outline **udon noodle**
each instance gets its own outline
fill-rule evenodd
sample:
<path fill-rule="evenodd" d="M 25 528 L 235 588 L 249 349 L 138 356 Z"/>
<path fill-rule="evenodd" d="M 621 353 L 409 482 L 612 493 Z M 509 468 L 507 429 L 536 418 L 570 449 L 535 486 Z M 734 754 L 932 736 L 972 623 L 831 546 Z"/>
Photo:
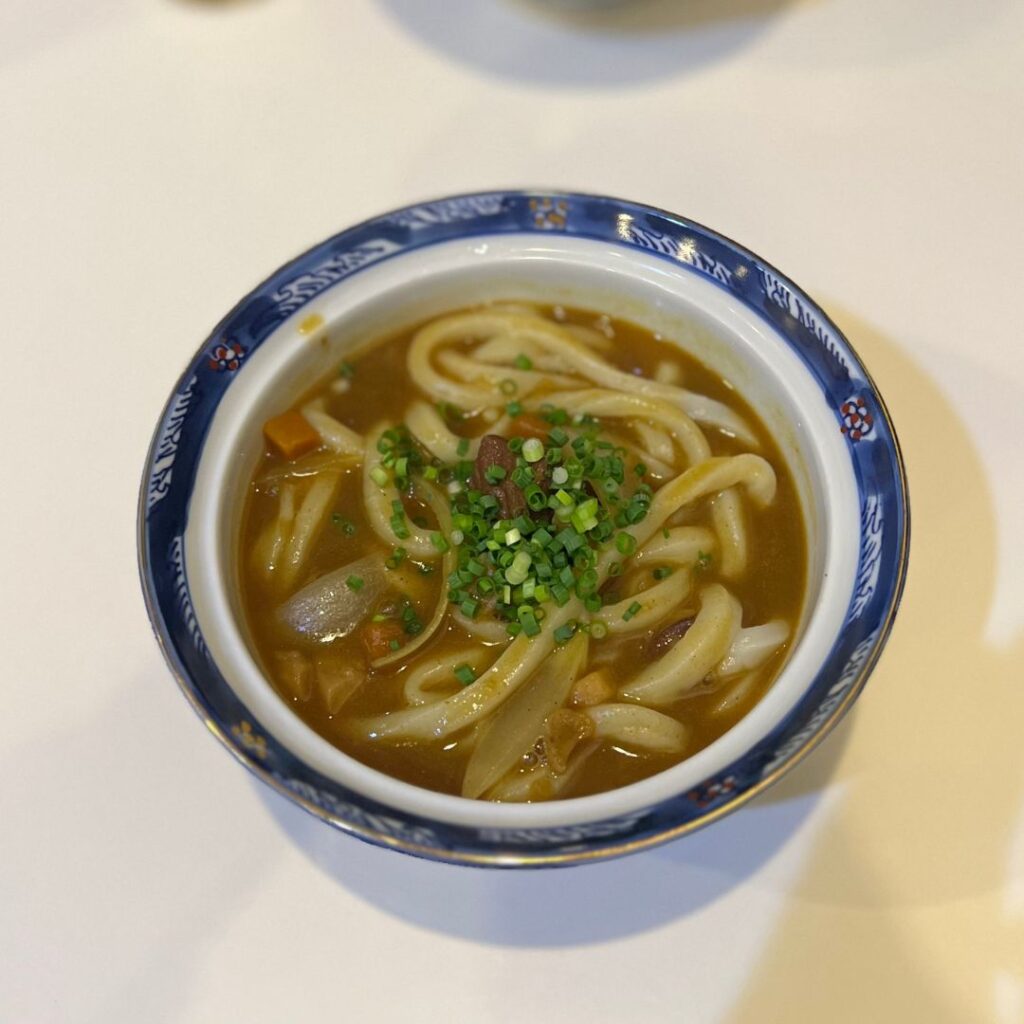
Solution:
<path fill-rule="evenodd" d="M 279 692 L 310 725 L 348 754 L 406 781 L 467 797 L 505 801 L 543 800 L 612 789 L 662 770 L 715 740 L 759 700 L 781 668 L 798 620 L 805 582 L 805 539 L 792 481 L 771 437 L 733 389 L 675 346 L 632 325 L 582 311 L 500 304 L 446 315 L 354 351 L 335 378 L 265 425 L 266 451 L 249 491 L 242 533 L 242 591 L 253 645 Z"/>

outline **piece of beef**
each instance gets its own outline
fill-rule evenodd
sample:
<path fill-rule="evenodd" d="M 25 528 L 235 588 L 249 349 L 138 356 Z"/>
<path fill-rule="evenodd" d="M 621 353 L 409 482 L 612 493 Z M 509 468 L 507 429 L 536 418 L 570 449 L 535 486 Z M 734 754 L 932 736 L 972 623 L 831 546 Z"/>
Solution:
<path fill-rule="evenodd" d="M 516 455 L 510 450 L 506 439 L 498 435 L 488 434 L 481 439 L 470 483 L 472 487 L 483 493 L 492 495 L 498 502 L 502 517 L 506 519 L 512 519 L 524 512 L 527 506 L 522 489 L 512 482 L 510 477 L 516 466 Z M 505 470 L 507 476 L 496 484 L 489 483 L 485 474 L 489 466 L 499 466 Z"/>

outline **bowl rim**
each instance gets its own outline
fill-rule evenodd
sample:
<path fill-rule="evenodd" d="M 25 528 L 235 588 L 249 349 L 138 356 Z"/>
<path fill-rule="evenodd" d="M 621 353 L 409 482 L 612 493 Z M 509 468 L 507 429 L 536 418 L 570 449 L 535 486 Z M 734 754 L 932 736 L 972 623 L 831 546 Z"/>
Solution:
<path fill-rule="evenodd" d="M 755 796 L 810 753 L 845 714 L 862 691 L 888 639 L 905 586 L 910 538 L 910 510 L 906 471 L 899 442 L 884 400 L 858 353 L 830 319 L 798 286 L 760 257 L 716 231 L 656 207 L 588 193 L 535 190 L 504 190 L 466 193 L 406 206 L 369 218 L 309 248 L 274 271 L 230 309 L 190 359 L 162 411 L 146 457 L 139 496 L 137 532 L 140 578 L 150 623 L 167 664 L 193 709 L 236 759 L 269 786 L 323 820 L 364 840 L 433 859 L 490 866 L 557 865 L 617 856 L 666 842 L 717 820 Z M 199 362 L 245 306 L 269 286 L 329 246 L 366 229 L 426 210 L 482 200 L 523 201 L 540 205 L 544 216 L 572 204 L 592 202 L 659 218 L 680 230 L 700 234 L 744 258 L 759 271 L 766 271 L 804 305 L 823 328 L 842 343 L 871 394 L 872 411 L 891 444 L 890 459 L 896 487 L 893 495 L 898 515 L 898 545 L 893 557 L 893 574 L 886 582 L 885 616 L 869 638 L 870 646 L 842 696 L 772 768 L 696 816 L 673 827 L 662 827 L 646 835 L 590 846 L 570 843 L 571 849 L 446 849 L 405 836 L 392 835 L 369 815 L 366 823 L 342 819 L 315 799 L 288 785 L 278 772 L 268 770 L 257 756 L 259 738 L 227 726 L 205 703 L 190 672 L 173 643 L 155 588 L 149 547 L 148 522 L 153 474 L 162 433 L 175 402 Z M 449 238 L 468 238 L 492 233 L 485 230 L 459 231 Z M 590 240 L 620 242 L 617 238 L 580 233 Z M 781 335 L 779 323 L 768 324 Z M 536 232 L 549 229 L 538 222 Z M 514 229 L 528 234 L 529 226 Z M 858 498 L 863 498 L 858 478 Z M 494 233 L 510 233 L 508 227 Z"/>

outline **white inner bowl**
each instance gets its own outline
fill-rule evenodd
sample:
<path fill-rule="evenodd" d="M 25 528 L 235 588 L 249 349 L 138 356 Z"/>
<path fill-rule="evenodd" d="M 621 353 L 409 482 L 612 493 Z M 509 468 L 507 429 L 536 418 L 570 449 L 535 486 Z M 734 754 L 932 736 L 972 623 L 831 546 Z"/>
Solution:
<path fill-rule="evenodd" d="M 594 240 L 513 234 L 456 240 L 403 254 L 363 270 L 318 296 L 279 326 L 246 361 L 216 410 L 198 466 L 185 535 L 185 566 L 196 615 L 210 652 L 222 674 L 261 726 L 304 762 L 339 783 L 391 807 L 437 821 L 480 828 L 539 828 L 574 825 L 630 814 L 688 790 L 742 756 L 780 722 L 807 689 L 840 632 L 854 583 L 858 553 L 859 507 L 851 463 L 833 411 L 803 363 L 771 325 L 704 276 L 662 259 Z M 237 556 L 243 495 L 263 449 L 262 422 L 290 405 L 337 366 L 349 350 L 428 317 L 491 299 L 534 300 L 586 308 L 634 322 L 678 344 L 735 386 L 774 435 L 794 476 L 808 535 L 808 589 L 796 642 L 780 675 L 764 698 L 726 734 L 680 764 L 646 780 L 599 795 L 535 804 L 496 804 L 432 792 L 381 774 L 338 750 L 305 724 L 282 700 L 264 676 L 246 640 L 239 597 Z M 314 313 L 323 318 L 324 329 L 303 334 L 298 325 Z"/>

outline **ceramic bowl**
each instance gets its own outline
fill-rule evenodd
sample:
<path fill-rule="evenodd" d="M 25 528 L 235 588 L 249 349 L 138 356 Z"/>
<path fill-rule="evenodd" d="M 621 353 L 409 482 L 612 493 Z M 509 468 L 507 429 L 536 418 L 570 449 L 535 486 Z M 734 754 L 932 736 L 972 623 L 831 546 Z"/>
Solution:
<path fill-rule="evenodd" d="M 233 755 L 268 785 L 333 826 L 382 846 L 438 860 L 497 866 L 564 865 L 641 850 L 710 823 L 768 786 L 819 742 L 859 694 L 890 632 L 904 581 L 908 547 L 908 508 L 904 470 L 889 415 L 864 365 L 821 309 L 784 275 L 742 247 L 685 218 L 635 203 L 588 195 L 519 191 L 464 195 L 400 209 L 343 231 L 285 265 L 238 303 L 196 351 L 161 415 L 145 467 L 139 507 L 139 554 L 144 593 L 154 629 L 170 668 L 197 713 Z M 496 804 L 430 792 L 380 774 L 335 749 L 294 715 L 264 678 L 244 636 L 235 583 L 241 498 L 262 446 L 260 424 L 337 365 L 353 342 L 458 307 L 493 298 L 542 300 L 600 310 L 646 326 L 685 347 L 735 385 L 773 431 L 794 474 L 809 534 L 809 595 L 795 646 L 774 686 L 750 713 L 711 745 L 666 772 L 607 794 L 531 805 Z"/>

